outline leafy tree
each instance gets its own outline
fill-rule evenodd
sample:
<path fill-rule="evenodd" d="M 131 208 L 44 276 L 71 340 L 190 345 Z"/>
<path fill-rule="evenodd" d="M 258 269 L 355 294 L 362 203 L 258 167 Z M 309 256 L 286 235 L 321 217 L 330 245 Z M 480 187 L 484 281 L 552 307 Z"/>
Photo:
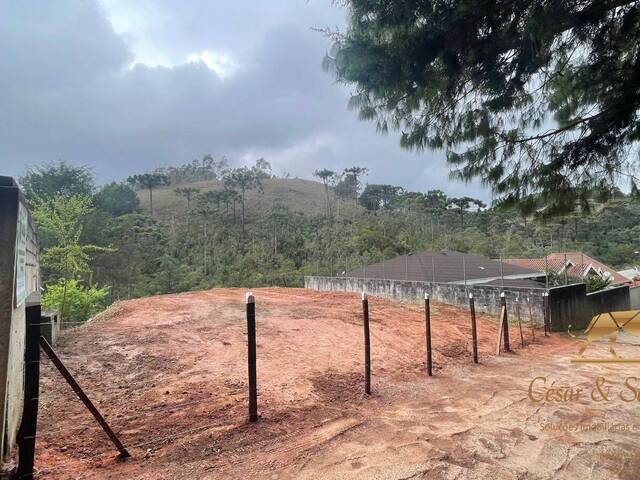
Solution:
<path fill-rule="evenodd" d="M 165 175 L 169 178 L 169 184 L 177 184 L 201 181 L 207 181 L 221 178 L 225 174 L 228 169 L 228 160 L 224 157 L 218 160 L 208 153 L 200 160 L 195 158 L 192 162 L 177 166 L 172 166 L 155 169 L 154 173 Z"/>
<path fill-rule="evenodd" d="M 485 204 L 479 200 L 470 197 L 466 197 L 454 198 L 449 199 L 448 207 L 450 206 L 459 214 L 460 218 L 460 227 L 464 229 L 464 215 L 471 207 L 475 205 L 479 209 L 484 208 Z"/>
<path fill-rule="evenodd" d="M 153 190 L 159 187 L 169 185 L 170 183 L 169 177 L 165 174 L 155 172 L 157 173 L 151 173 L 139 174 L 128 177 L 127 182 L 139 188 L 147 189 L 149 191 L 150 213 L 153 217 Z"/>
<path fill-rule="evenodd" d="M 570 1 L 560 2 L 525 1 L 483 2 L 464 0 L 453 2 L 374 2 L 367 0 L 346 0 L 349 11 L 349 27 L 345 33 L 327 32 L 336 41 L 323 66 L 334 71 L 338 80 L 356 87 L 349 104 L 359 110 L 361 119 L 374 120 L 380 130 L 401 129 L 401 146 L 416 149 L 445 149 L 455 177 L 468 180 L 478 176 L 494 190 L 497 200 L 507 205 L 518 205 L 528 213 L 544 204 L 544 215 L 555 215 L 581 207 L 588 211 L 591 194 L 612 191 L 620 177 L 631 167 L 629 151 L 640 138 L 638 115 L 640 111 L 640 7 L 635 0 Z"/>
<path fill-rule="evenodd" d="M 200 192 L 200 188 L 188 187 L 182 187 L 174 189 L 174 193 L 179 196 L 181 196 L 187 200 L 187 208 L 189 210 L 192 199 Z"/>
<path fill-rule="evenodd" d="M 33 215 L 40 229 L 53 237 L 55 244 L 44 251 L 40 261 L 43 265 L 57 273 L 64 288 L 60 306 L 60 317 L 64 320 L 66 313 L 66 289 L 70 280 L 74 280 L 83 274 L 91 273 L 91 253 L 109 251 L 110 249 L 94 245 L 82 245 L 80 241 L 82 234 L 84 218 L 93 212 L 92 201 L 90 196 L 72 196 L 67 198 L 60 195 L 55 195 L 45 200 L 38 200 L 34 201 Z"/>
<path fill-rule="evenodd" d="M 201 194 L 196 195 L 195 199 L 196 201 L 196 205 L 195 209 L 196 213 L 207 217 L 214 213 L 214 211 L 219 210 L 222 198 L 221 197 L 221 191 L 217 191 L 208 191 Z"/>
<path fill-rule="evenodd" d="M 611 282 L 611 278 L 607 277 L 595 276 L 590 276 L 585 278 L 586 288 L 587 293 L 595 292 L 596 291 L 601 290 L 609 286 Z"/>
<path fill-rule="evenodd" d="M 124 183 L 113 182 L 104 186 L 94 197 L 94 203 L 97 208 L 115 217 L 132 213 L 138 210 L 140 201 L 134 190 Z"/>
<path fill-rule="evenodd" d="M 254 167 L 251 169 L 245 166 L 245 167 L 236 168 L 231 170 L 224 179 L 224 183 L 227 188 L 237 188 L 239 192 L 241 204 L 241 215 L 242 235 L 245 236 L 245 195 L 247 191 L 257 188 L 262 189 L 261 181 L 261 177 Z"/>
<path fill-rule="evenodd" d="M 323 184 L 325 192 L 326 200 L 326 208 L 327 216 L 331 214 L 329 194 L 329 185 L 331 181 L 335 178 L 336 174 L 334 171 L 325 168 L 323 169 L 318 169 L 313 172 L 313 175 L 321 180 Z"/>
<path fill-rule="evenodd" d="M 429 190 L 424 196 L 427 209 L 432 212 L 440 211 L 444 210 L 449 202 L 447 195 L 441 190 Z"/>
<path fill-rule="evenodd" d="M 168 238 L 169 226 L 160 224 L 147 214 L 131 213 L 110 219 L 100 231 L 100 241 L 104 244 L 114 246 L 118 248 L 106 254 L 97 254 L 93 260 L 94 274 L 94 280 L 101 285 L 112 285 L 109 294 L 109 300 L 138 297 L 157 293 L 152 284 L 159 266 L 159 259 L 167 252 L 175 254 L 173 247 Z"/>
<path fill-rule="evenodd" d="M 349 176 L 342 174 L 337 179 L 334 189 L 335 192 L 338 197 L 344 199 L 352 199 L 358 195 L 358 191 L 357 180 L 355 176 L 351 175 Z"/>
<path fill-rule="evenodd" d="M 260 180 L 273 178 L 274 176 L 272 172 L 272 168 L 269 162 L 263 158 L 259 158 L 256 162 L 253 168 L 256 175 Z"/>
<path fill-rule="evenodd" d="M 19 181 L 25 193 L 29 199 L 46 198 L 55 195 L 59 195 L 65 197 L 70 197 L 76 195 L 87 196 L 92 194 L 94 186 L 92 170 L 86 166 L 82 166 L 76 167 L 64 161 L 60 160 L 58 162 L 48 163 L 41 166 L 28 168 L 27 172 Z"/>
<path fill-rule="evenodd" d="M 359 198 L 360 204 L 370 211 L 376 212 L 381 209 L 391 204 L 404 191 L 401 187 L 386 185 L 368 184 Z"/>
<path fill-rule="evenodd" d="M 354 192 L 354 203 L 357 204 L 358 196 L 361 186 L 360 177 L 368 175 L 368 169 L 364 167 L 352 166 L 354 167 L 345 168 L 343 175 L 347 178 L 349 183 L 352 187 Z"/>

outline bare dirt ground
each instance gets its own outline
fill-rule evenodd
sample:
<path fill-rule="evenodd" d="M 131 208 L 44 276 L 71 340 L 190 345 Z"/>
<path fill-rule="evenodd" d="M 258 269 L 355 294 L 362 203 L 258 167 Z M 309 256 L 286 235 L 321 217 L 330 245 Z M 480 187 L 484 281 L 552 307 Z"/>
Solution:
<path fill-rule="evenodd" d="M 570 365 L 569 359 L 577 349 L 578 342 L 555 334 L 545 339 L 539 330 L 532 346 L 530 332 L 525 332 L 526 348 L 521 348 L 517 328 L 510 329 L 514 353 L 495 357 L 496 320 L 478 315 L 481 365 L 471 364 L 469 311 L 440 304 L 432 305 L 435 376 L 427 377 L 424 370 L 424 323 L 422 308 L 371 297 L 373 396 L 363 396 L 363 361 L 361 305 L 359 295 L 273 288 L 256 290 L 260 422 L 247 423 L 245 290 L 225 289 L 124 301 L 87 326 L 65 332 L 56 350 L 133 454 L 127 461 L 118 462 L 112 445 L 49 362 L 43 358 L 37 458 L 38 478 L 55 479 L 463 479 L 640 478 L 639 431 L 589 427 L 593 424 L 639 426 L 638 402 L 581 398 L 576 402 L 533 403 L 527 396 L 529 384 L 536 377 L 589 389 L 599 375 L 618 385 L 637 371 L 637 365 Z M 620 346 L 620 354 L 640 356 L 640 346 Z M 605 344 L 589 348 L 603 356 Z M 567 431 L 572 426 L 585 425 L 590 428 Z"/>

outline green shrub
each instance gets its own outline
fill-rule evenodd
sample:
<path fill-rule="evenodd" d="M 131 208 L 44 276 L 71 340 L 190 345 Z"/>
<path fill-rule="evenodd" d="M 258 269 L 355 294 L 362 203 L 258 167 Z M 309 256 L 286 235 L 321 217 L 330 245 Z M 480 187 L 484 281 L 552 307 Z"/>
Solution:
<path fill-rule="evenodd" d="M 61 313 L 64 322 L 84 322 L 102 310 L 103 306 L 102 302 L 109 292 L 109 287 L 92 287 L 86 288 L 77 280 L 68 280 L 65 293 L 65 283 L 64 279 L 60 279 L 58 283 L 47 285 L 45 293 L 43 297 L 43 306 L 47 309 L 56 310 Z"/>
<path fill-rule="evenodd" d="M 593 275 L 595 276 L 590 276 L 585 279 L 587 293 L 594 292 L 605 288 L 609 286 L 611 282 L 611 278 L 607 278 Z"/>

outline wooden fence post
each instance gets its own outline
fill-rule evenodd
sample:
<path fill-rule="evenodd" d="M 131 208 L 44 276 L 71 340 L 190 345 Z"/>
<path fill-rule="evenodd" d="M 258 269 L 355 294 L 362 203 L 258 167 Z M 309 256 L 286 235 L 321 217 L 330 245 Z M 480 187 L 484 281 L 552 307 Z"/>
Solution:
<path fill-rule="evenodd" d="M 472 338 L 472 342 L 473 360 L 475 364 L 479 363 L 478 358 L 477 333 L 475 306 L 474 298 L 472 292 L 469 295 L 469 301 L 471 320 Z"/>
<path fill-rule="evenodd" d="M 521 320 L 520 309 L 519 298 L 516 298 L 516 314 L 521 340 L 521 347 L 524 347 L 524 339 Z"/>
<path fill-rule="evenodd" d="M 248 372 L 249 394 L 249 422 L 255 422 L 258 420 L 257 393 L 256 353 L 256 335 L 255 312 L 255 298 L 250 291 L 246 296 L 246 312 L 247 324 L 248 346 Z"/>
<path fill-rule="evenodd" d="M 527 302 L 528 306 L 529 314 L 531 328 L 532 338 L 532 344 L 535 340 L 535 320 L 533 315 L 532 308 L 530 300 L 530 298 L 527 298 Z"/>
<path fill-rule="evenodd" d="M 425 332 L 426 346 L 427 366 L 427 370 L 428 376 L 432 376 L 432 347 L 431 328 L 430 307 L 430 303 L 429 296 L 426 292 L 424 295 L 425 309 Z"/>
<path fill-rule="evenodd" d="M 501 351 L 502 340 L 503 334 L 503 329 L 504 325 L 503 318 L 506 313 L 506 309 L 505 305 L 500 307 L 499 326 L 497 339 L 496 350 L 496 355 L 500 355 Z"/>
<path fill-rule="evenodd" d="M 500 297 L 501 307 L 504 307 L 503 323 L 502 327 L 503 337 L 503 344 L 505 353 L 510 351 L 509 333 L 508 317 L 506 301 L 506 297 L 504 292 L 502 292 Z"/>
<path fill-rule="evenodd" d="M 367 294 L 363 292 L 362 295 L 362 300 L 364 327 L 364 340 L 365 372 L 365 392 L 367 395 L 371 394 L 371 369 L 370 346 L 370 339 L 369 316 L 368 299 Z"/>
<path fill-rule="evenodd" d="M 543 307 L 544 311 L 543 313 L 544 333 L 544 337 L 548 336 L 548 327 L 549 305 L 549 301 L 548 292 L 543 293 Z"/>

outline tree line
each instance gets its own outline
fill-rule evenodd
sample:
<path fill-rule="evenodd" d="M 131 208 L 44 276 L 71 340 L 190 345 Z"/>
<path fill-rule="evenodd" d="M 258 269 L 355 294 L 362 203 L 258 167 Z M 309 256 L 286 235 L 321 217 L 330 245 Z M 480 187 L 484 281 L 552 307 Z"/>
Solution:
<path fill-rule="evenodd" d="M 589 215 L 575 213 L 550 219 L 543 215 L 522 216 L 517 209 L 484 205 L 483 201 L 469 197 L 450 197 L 443 191 L 412 192 L 395 185 L 364 184 L 365 168 L 350 167 L 337 175 L 326 168 L 314 172 L 321 181 L 326 204 L 321 214 L 302 213 L 293 205 L 264 196 L 260 212 L 246 206 L 245 194 L 253 190 L 261 193 L 262 181 L 273 176 L 267 162 L 261 161 L 252 166 L 230 168 L 219 177 L 223 189 L 202 192 L 197 184 L 173 184 L 170 178 L 165 188 L 184 200 L 186 209 L 175 215 L 154 215 L 150 209 L 141 209 L 137 188 L 154 191 L 162 184 L 144 185 L 134 179 L 97 186 L 90 168 L 59 162 L 30 169 L 20 180 L 40 228 L 45 305 L 59 309 L 70 322 L 83 321 L 114 300 L 167 293 L 227 286 L 302 286 L 304 275 L 340 275 L 366 264 L 421 250 L 452 250 L 477 253 L 491 257 L 538 257 L 553 251 L 580 250 L 616 267 L 639 263 L 635 240 L 640 234 L 640 204 L 633 196 L 620 193 L 602 203 L 594 201 Z M 155 171 L 148 175 L 167 175 Z"/>

